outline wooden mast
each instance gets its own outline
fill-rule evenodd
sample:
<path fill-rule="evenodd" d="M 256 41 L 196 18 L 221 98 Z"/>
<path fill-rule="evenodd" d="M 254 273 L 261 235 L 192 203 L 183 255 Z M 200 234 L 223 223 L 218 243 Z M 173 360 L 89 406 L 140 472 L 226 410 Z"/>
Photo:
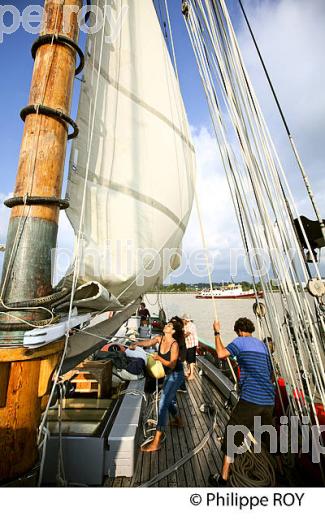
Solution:
<path fill-rule="evenodd" d="M 52 294 L 51 277 L 51 250 L 56 247 L 59 211 L 63 204 L 60 200 L 67 141 L 69 128 L 67 122 L 70 111 L 76 63 L 76 52 L 75 45 L 78 40 L 78 13 L 82 6 L 82 0 L 46 0 L 44 8 L 45 15 L 42 36 L 34 47 L 35 61 L 28 106 L 23 115 L 25 123 L 14 196 L 8 203 L 12 208 L 7 240 L 1 287 L 2 300 L 9 306 L 16 302 L 28 302 Z M 37 460 L 37 431 L 43 406 L 46 401 L 50 380 L 62 352 L 63 341 L 32 351 L 22 347 L 24 326 L 17 318 L 35 322 L 50 318 L 46 312 L 37 310 L 25 303 L 29 310 L 9 311 L 5 316 L 0 314 L 0 482 L 19 477 L 31 469 Z M 57 39 L 55 35 L 64 35 L 65 39 Z"/>

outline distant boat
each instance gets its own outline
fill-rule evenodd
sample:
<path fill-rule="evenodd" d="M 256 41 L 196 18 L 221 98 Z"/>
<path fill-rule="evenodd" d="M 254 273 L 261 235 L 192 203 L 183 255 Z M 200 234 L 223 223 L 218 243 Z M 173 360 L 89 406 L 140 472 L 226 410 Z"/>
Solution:
<path fill-rule="evenodd" d="M 235 285 L 237 284 L 228 284 L 230 285 L 219 287 L 221 288 L 210 290 L 203 290 L 195 296 L 198 299 L 213 299 L 211 298 L 220 299 L 247 299 L 256 298 L 256 292 L 252 289 L 245 291 L 242 288 L 241 284 Z M 263 291 L 257 293 L 257 297 L 262 298 L 263 296 Z"/>

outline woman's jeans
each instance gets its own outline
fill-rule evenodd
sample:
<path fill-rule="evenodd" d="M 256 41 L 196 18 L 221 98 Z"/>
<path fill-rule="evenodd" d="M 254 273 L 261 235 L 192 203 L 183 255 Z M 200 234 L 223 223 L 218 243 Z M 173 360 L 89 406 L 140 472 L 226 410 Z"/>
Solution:
<path fill-rule="evenodd" d="M 162 390 L 159 406 L 157 429 L 157 431 L 165 431 L 168 421 L 169 412 L 173 417 L 177 417 L 176 394 L 177 391 L 184 382 L 184 371 L 182 370 L 180 371 L 174 371 L 165 377 L 165 379 Z"/>

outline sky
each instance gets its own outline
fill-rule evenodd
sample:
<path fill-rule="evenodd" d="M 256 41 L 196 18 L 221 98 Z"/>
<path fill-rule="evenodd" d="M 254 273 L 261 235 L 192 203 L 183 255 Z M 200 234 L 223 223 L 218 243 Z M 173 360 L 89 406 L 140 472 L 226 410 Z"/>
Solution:
<path fill-rule="evenodd" d="M 288 122 L 314 190 L 319 207 L 323 210 L 325 191 L 325 177 L 323 173 L 325 161 L 325 96 L 324 92 L 325 74 L 325 2 L 321 0 L 243 0 L 254 32 Z M 205 232 L 209 249 L 218 252 L 213 278 L 217 281 L 229 280 L 229 249 L 241 246 L 238 229 L 217 147 L 203 90 L 180 8 L 181 0 L 168 0 L 182 92 L 196 150 L 198 169 L 198 192 Z M 3 41 L 0 45 L 1 89 L 0 104 L 0 142 L 1 156 L 0 179 L 0 203 L 13 191 L 23 126 L 19 116 L 20 109 L 27 104 L 33 61 L 30 54 L 30 48 L 35 37 L 21 28 L 13 34 L 3 36 Z M 288 176 L 300 213 L 314 218 L 304 190 L 303 184 L 294 164 L 288 141 L 239 8 L 238 0 L 228 0 L 227 3 L 246 64 L 265 116 Z M 183 243 L 185 254 L 202 247 L 197 216 L 194 208 Z M 9 211 L 0 205 L 0 244 L 5 242 Z M 58 243 L 65 247 L 72 237 L 67 220 L 63 217 Z M 40 0 L 26 1 L 8 1 L 22 12 L 28 4 L 41 5 Z M 194 282 L 195 278 L 187 273 L 179 277 L 168 278 L 173 282 Z M 75 114 L 80 83 L 76 81 L 72 114 Z M 248 279 L 246 274 L 240 267 L 237 279 Z M 0 253 L 0 268 L 4 254 Z"/>

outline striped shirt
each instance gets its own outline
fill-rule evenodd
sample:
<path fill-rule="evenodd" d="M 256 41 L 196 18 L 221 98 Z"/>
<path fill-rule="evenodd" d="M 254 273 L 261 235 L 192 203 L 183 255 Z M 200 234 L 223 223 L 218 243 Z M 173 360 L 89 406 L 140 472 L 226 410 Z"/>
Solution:
<path fill-rule="evenodd" d="M 184 327 L 184 333 L 190 333 L 185 339 L 187 349 L 192 348 L 198 346 L 198 341 L 197 330 L 195 324 L 189 320 Z"/>
<path fill-rule="evenodd" d="M 233 357 L 236 357 L 240 370 L 239 387 L 240 385 L 240 398 L 251 403 L 265 406 L 274 405 L 274 400 L 275 390 L 271 380 L 272 378 L 272 366 L 268 347 L 260 340 L 251 336 L 238 337 L 231 342 L 227 347 L 227 349 Z"/>

